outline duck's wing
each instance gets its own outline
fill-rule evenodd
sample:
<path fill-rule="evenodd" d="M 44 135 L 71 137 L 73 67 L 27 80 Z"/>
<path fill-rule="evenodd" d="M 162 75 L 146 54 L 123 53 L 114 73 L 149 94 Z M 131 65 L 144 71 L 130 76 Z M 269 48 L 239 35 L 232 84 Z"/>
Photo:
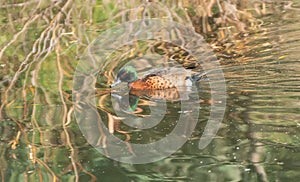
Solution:
<path fill-rule="evenodd" d="M 177 68 L 179 67 L 172 67 L 170 68 L 154 69 L 153 69 L 145 74 L 143 77 L 155 76 L 170 77 L 175 76 L 173 75 L 178 75 L 187 76 L 185 77 L 191 76 L 191 71 L 181 67 Z"/>
<path fill-rule="evenodd" d="M 168 69 L 170 68 L 165 68 L 163 69 L 151 69 L 151 70 L 146 72 L 143 76 L 143 78 L 149 77 L 150 76 L 162 76 L 167 70 Z"/>

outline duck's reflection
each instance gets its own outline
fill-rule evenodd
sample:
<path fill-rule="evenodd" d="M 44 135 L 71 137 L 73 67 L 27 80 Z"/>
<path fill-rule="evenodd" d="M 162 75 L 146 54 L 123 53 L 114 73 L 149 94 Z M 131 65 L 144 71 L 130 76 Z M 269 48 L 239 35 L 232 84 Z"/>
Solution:
<path fill-rule="evenodd" d="M 116 137 L 125 142 L 130 153 L 134 154 L 134 150 L 131 149 L 131 143 L 146 143 L 158 141 L 173 132 L 182 134 L 182 136 L 188 135 L 197 121 L 193 118 L 198 117 L 197 111 L 201 108 L 189 107 L 191 104 L 196 102 L 192 92 L 183 91 L 179 89 L 175 88 L 159 90 L 125 90 L 121 89 L 111 89 L 109 93 L 99 91 L 96 96 L 98 112 L 102 119 L 103 124 L 107 127 L 108 131 Z M 95 145 L 104 148 L 109 144 L 106 141 L 107 134 L 102 134 L 99 140 Z M 182 101 L 182 96 L 185 95 L 192 97 L 186 101 Z"/>
<path fill-rule="evenodd" d="M 141 129 L 148 129 L 158 125 L 160 121 L 164 118 L 166 114 L 170 113 L 167 107 L 167 102 L 172 102 L 172 104 L 181 104 L 177 101 L 179 101 L 181 94 L 175 87 L 171 89 L 157 90 L 131 90 L 128 92 L 117 92 L 113 90 L 110 94 L 106 92 L 104 93 L 100 91 L 98 93 L 96 96 L 97 104 L 98 109 L 108 114 L 110 119 L 115 117 L 114 121 L 108 121 L 108 128 L 111 133 L 118 132 L 123 133 L 119 127 L 119 123 L 121 122 L 131 127 Z"/>
<path fill-rule="evenodd" d="M 112 93 L 111 96 L 116 99 L 120 109 L 125 112 L 128 113 L 138 113 L 142 110 L 138 109 L 138 106 L 140 98 L 139 96 L 133 95 L 132 94 L 120 95 L 116 93 Z"/>

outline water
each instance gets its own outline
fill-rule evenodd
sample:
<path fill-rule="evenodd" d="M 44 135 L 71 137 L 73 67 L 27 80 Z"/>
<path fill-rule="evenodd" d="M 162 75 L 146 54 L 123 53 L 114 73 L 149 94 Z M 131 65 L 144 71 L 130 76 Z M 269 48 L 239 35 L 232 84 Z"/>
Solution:
<path fill-rule="evenodd" d="M 82 13 L 86 19 L 93 20 L 88 26 L 80 26 L 74 29 L 62 28 L 53 24 L 48 35 L 40 34 L 32 23 L 3 53 L 0 63 L 1 85 L 0 159 L 1 181 L 68 181 L 236 181 L 298 181 L 300 162 L 299 147 L 300 107 L 300 54 L 298 50 L 300 46 L 299 4 L 295 3 L 291 6 L 288 2 L 277 3 L 261 4 L 255 8 L 262 8 L 266 5 L 266 12 L 259 15 L 253 13 L 260 22 L 259 26 L 237 35 L 233 26 L 226 26 L 217 30 L 212 26 L 212 35 L 205 34 L 208 41 L 213 47 L 224 74 L 227 90 L 226 112 L 217 133 L 207 147 L 199 150 L 199 141 L 204 132 L 213 102 L 211 98 L 209 80 L 199 82 L 188 92 L 189 98 L 182 103 L 176 99 L 155 98 L 151 97 L 167 93 L 156 93 L 139 95 L 123 92 L 127 84 L 122 85 L 121 91 L 116 89 L 113 96 L 107 83 L 112 83 L 119 67 L 124 66 L 125 62 L 116 62 L 121 56 L 139 60 L 139 55 L 132 54 L 127 47 L 120 48 L 118 54 L 110 55 L 113 61 L 105 66 L 96 80 L 97 89 L 88 95 L 78 95 L 90 103 L 90 96 L 95 96 L 96 106 L 92 112 L 85 112 L 88 105 L 72 102 L 72 80 L 79 57 L 92 39 L 99 35 L 98 27 L 110 27 L 101 20 L 109 17 L 105 13 L 119 10 L 112 4 L 105 6 L 91 4 L 74 8 L 72 13 Z M 160 141 L 168 136 L 180 124 L 178 140 L 170 140 L 161 147 L 161 153 L 170 152 L 171 156 L 145 164 L 131 164 L 114 161 L 112 157 L 119 160 L 138 154 L 137 144 L 147 144 Z M 24 20 L 19 17 L 17 6 L 1 8 L 7 11 L 11 10 L 8 16 L 1 13 L 2 24 L 0 28 L 8 33 L 7 37 L 3 36 L 0 40 L 2 50 L 13 37 L 9 32 L 20 31 Z M 141 76 L 153 66 L 162 67 L 174 66 L 168 62 L 152 63 L 147 56 L 148 62 L 132 61 Z M 110 132 L 125 143 L 121 148 L 108 140 Z M 54 41 L 60 40 L 58 46 L 52 46 L 51 40 L 45 38 L 43 43 L 33 45 L 39 35 L 50 38 Z M 40 15 L 37 11 L 36 24 L 43 28 L 47 26 L 46 19 L 39 19 Z M 186 140 L 173 154 L 169 147 L 181 142 Z M 54 7 L 46 3 L 44 8 L 53 13 L 57 13 Z M 26 19 L 29 11 L 27 4 L 21 13 Z M 152 149 L 144 158 L 158 157 Z M 82 25 L 83 18 L 74 18 L 75 24 Z M 153 51 L 143 49 L 144 43 L 138 45 L 144 52 L 153 53 Z M 168 6 L 171 10 L 176 6 L 168 1 Z M 31 47 L 41 48 L 35 52 L 31 53 Z M 204 71 L 200 68 L 192 68 L 193 71 Z M 73 113 L 78 111 L 81 115 L 75 117 Z M 195 107 L 181 108 L 184 104 Z M 85 27 L 89 33 L 81 34 Z M 184 116 L 184 122 L 180 123 L 180 116 Z M 60 39 L 56 39 L 55 34 L 61 35 Z M 166 95 L 177 95 L 172 91 Z M 126 102 L 126 97 L 130 97 L 130 103 Z M 102 126 L 106 126 L 107 130 L 101 130 Z M 93 17 L 89 12 L 100 16 Z M 198 29 L 196 20 L 193 25 Z M 67 10 L 71 5 L 65 4 Z M 129 19 L 131 14 L 124 16 Z M 64 22 L 67 28 L 69 22 Z"/>

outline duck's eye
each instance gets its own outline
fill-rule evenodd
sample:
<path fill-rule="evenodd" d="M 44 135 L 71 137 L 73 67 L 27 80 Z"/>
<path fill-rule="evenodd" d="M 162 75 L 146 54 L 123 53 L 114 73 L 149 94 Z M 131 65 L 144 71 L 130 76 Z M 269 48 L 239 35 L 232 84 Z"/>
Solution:
<path fill-rule="evenodd" d="M 122 69 L 118 72 L 117 77 L 121 78 L 119 77 L 122 77 L 122 75 L 126 74 L 125 70 Z"/>
<path fill-rule="evenodd" d="M 131 72 L 128 72 L 124 70 L 121 70 L 117 76 L 122 82 L 129 82 L 134 81 L 135 77 L 135 74 Z"/>
<path fill-rule="evenodd" d="M 117 78 L 118 78 L 122 81 L 126 81 L 126 79 L 128 76 L 128 75 L 125 70 L 120 70 L 117 76 Z"/>

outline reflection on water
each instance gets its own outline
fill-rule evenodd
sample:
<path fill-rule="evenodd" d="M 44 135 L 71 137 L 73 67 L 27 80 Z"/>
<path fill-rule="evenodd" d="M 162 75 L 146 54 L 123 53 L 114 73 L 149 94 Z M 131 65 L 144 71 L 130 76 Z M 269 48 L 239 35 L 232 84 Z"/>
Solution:
<path fill-rule="evenodd" d="M 200 2 L 196 9 L 186 1 L 163 2 L 164 6 L 153 5 L 148 11 L 143 11 L 145 6 L 140 3 L 133 5 L 105 1 L 101 4 L 78 5 L 70 1 L 62 2 L 31 1 L 19 4 L 0 4 L 1 31 L 8 33 L 0 36 L 0 92 L 1 96 L 0 149 L 0 180 L 5 181 L 36 180 L 53 181 L 152 181 L 299 181 L 299 144 L 300 78 L 299 53 L 300 39 L 299 4 L 286 1 L 269 3 L 265 2 L 256 2 L 250 6 L 248 1 L 240 0 L 238 7 L 228 1 Z M 222 126 L 214 140 L 203 151 L 198 148 L 199 139 L 202 135 L 210 113 L 211 103 L 209 82 L 198 83 L 196 92 L 189 93 L 188 104 L 197 103 L 199 112 L 196 128 L 189 139 L 177 152 L 162 160 L 148 164 L 132 165 L 113 161 L 98 152 L 87 140 L 96 146 L 103 148 L 107 155 L 114 155 L 117 151 L 108 151 L 105 131 L 100 131 L 99 123 L 92 123 L 88 115 L 81 116 L 85 119 L 81 124 L 90 132 L 82 134 L 73 114 L 75 108 L 71 101 L 72 78 L 78 58 L 89 43 L 104 29 L 135 17 L 143 17 L 146 13 L 158 17 L 172 16 L 177 21 L 188 24 L 193 24 L 196 30 L 204 35 L 214 49 L 222 65 L 227 85 L 227 103 L 226 114 Z M 108 129 L 108 133 L 112 133 L 127 144 L 123 152 L 129 155 L 135 154 L 132 144 L 148 143 L 160 140 L 173 131 L 181 114 L 192 115 L 191 109 L 182 110 L 180 101 L 176 98 L 180 93 L 176 90 L 134 92 L 128 93 L 111 91 L 108 86 L 115 79 L 114 75 L 124 62 L 120 66 L 115 60 L 126 57 L 138 59 L 140 65 L 136 64 L 138 72 L 146 71 L 157 64 L 141 62 L 150 58 L 132 54 L 129 50 L 133 47 L 143 48 L 144 43 L 137 45 L 120 48 L 120 54 L 110 55 L 112 60 L 107 69 L 99 73 L 96 92 L 96 111 L 104 124 Z M 162 118 L 157 125 L 157 120 L 149 120 L 154 113 Z M 188 132 L 192 129 L 187 121 L 184 129 Z M 157 49 L 162 55 L 166 55 L 165 49 Z M 185 67 L 196 67 L 189 62 Z M 128 8 L 134 8 L 129 11 L 120 11 Z M 170 53 L 169 58 L 178 58 Z M 41 9 L 33 13 L 32 8 Z M 212 12 L 207 8 L 212 6 Z"/>

